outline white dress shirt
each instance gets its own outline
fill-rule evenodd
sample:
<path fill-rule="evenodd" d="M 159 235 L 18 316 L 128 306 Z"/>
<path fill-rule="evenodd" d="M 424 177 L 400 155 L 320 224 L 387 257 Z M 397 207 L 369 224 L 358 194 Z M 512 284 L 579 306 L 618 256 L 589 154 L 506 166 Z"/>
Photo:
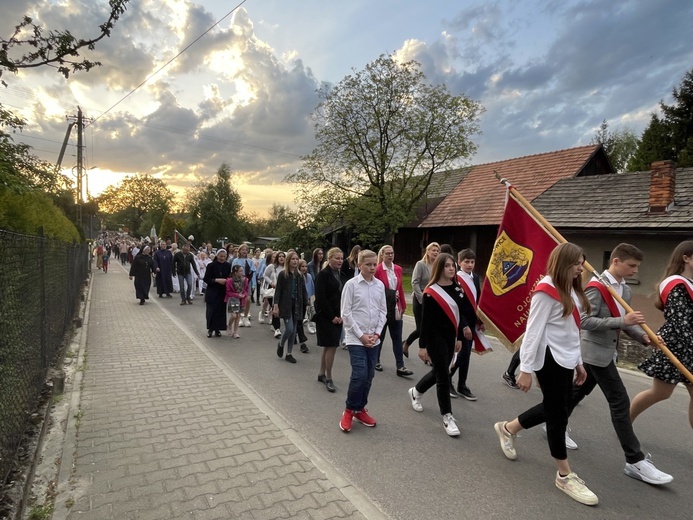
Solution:
<path fill-rule="evenodd" d="M 532 296 L 526 330 L 520 349 L 520 368 L 522 372 L 530 373 L 540 370 L 544 366 L 546 346 L 550 348 L 554 359 L 558 365 L 568 369 L 573 369 L 578 365 L 582 364 L 580 345 L 580 330 L 576 323 L 572 313 L 562 318 L 563 310 L 562 303 L 544 292 L 537 291 Z M 577 310 L 581 311 L 580 303 L 575 292 L 571 290 L 571 295 Z M 539 283 L 547 283 L 553 286 L 553 282 L 549 276 L 545 276 Z"/>
<path fill-rule="evenodd" d="M 387 311 L 384 284 L 374 276 L 369 283 L 360 274 L 345 283 L 341 294 L 341 314 L 345 336 L 346 345 L 362 345 L 360 338 L 364 334 L 380 334 L 386 322 Z"/>

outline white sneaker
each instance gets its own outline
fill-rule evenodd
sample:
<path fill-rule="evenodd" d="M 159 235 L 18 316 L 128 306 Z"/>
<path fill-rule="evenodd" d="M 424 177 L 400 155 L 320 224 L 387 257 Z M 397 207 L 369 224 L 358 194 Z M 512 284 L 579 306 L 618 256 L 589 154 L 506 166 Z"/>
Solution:
<path fill-rule="evenodd" d="M 443 422 L 444 428 L 446 432 L 449 436 L 455 437 L 460 435 L 460 431 L 456 424 L 456 422 L 452 414 L 448 413 L 443 416 Z"/>
<path fill-rule="evenodd" d="M 420 401 L 422 395 L 413 387 L 407 391 L 410 397 L 410 401 L 413 409 L 418 412 L 423 412 L 423 407 Z"/>
<path fill-rule="evenodd" d="M 316 328 L 314 323 L 310 322 L 307 324 L 307 329 L 310 334 L 315 334 L 316 332 Z"/>
<path fill-rule="evenodd" d="M 252 326 L 250 320 L 247 316 L 243 318 L 243 322 L 245 327 L 250 327 Z"/>
<path fill-rule="evenodd" d="M 577 450 L 578 446 L 574 440 L 570 437 L 569 432 L 571 431 L 569 427 L 566 430 L 565 437 L 565 441 L 566 449 L 573 450 Z M 543 433 L 546 438 L 547 435 L 547 428 L 545 423 L 542 428 Z"/>
<path fill-rule="evenodd" d="M 274 332 L 274 338 L 278 338 L 281 337 L 281 330 L 279 329 L 275 329 Z"/>
<path fill-rule="evenodd" d="M 514 442 L 516 435 L 509 433 L 506 428 L 507 421 L 502 421 L 494 424 L 494 428 L 499 438 L 501 448 L 507 459 L 514 460 L 518 457 L 515 449 Z"/>
<path fill-rule="evenodd" d="M 238 326 L 241 327 L 245 327 L 245 325 L 243 317 L 239 317 L 239 322 Z"/>
<path fill-rule="evenodd" d="M 263 311 L 260 311 L 258 315 L 258 323 L 263 324 L 264 322 L 264 315 Z"/>
<path fill-rule="evenodd" d="M 646 458 L 634 464 L 626 463 L 624 470 L 624 472 L 627 476 L 655 485 L 667 484 L 673 481 L 673 477 L 657 469 L 650 459 L 649 453 Z"/>
<path fill-rule="evenodd" d="M 585 485 L 584 481 L 577 476 L 574 472 L 569 473 L 566 477 L 561 477 L 557 471 L 555 485 L 569 496 L 578 502 L 587 505 L 598 505 L 598 497 Z"/>

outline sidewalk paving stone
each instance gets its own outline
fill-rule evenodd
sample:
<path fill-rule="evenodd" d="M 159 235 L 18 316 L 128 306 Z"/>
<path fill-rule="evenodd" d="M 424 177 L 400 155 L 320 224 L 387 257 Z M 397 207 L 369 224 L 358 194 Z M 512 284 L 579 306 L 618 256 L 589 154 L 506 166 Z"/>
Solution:
<path fill-rule="evenodd" d="M 113 269 L 105 276 L 99 270 L 93 274 L 86 334 L 86 361 L 79 396 L 80 407 L 76 430 L 67 434 L 76 436 L 65 446 L 74 446 L 74 453 L 63 453 L 62 464 L 73 465 L 69 480 L 59 482 L 54 519 L 120 520 L 169 519 L 210 520 L 214 519 L 333 518 L 366 518 L 348 498 L 252 399 L 171 319 L 154 298 L 141 307 L 134 297 L 134 290 L 123 269 Z M 192 327 L 204 328 L 202 324 L 186 324 Z M 340 475 L 337 480 L 344 486 L 345 479 Z"/>

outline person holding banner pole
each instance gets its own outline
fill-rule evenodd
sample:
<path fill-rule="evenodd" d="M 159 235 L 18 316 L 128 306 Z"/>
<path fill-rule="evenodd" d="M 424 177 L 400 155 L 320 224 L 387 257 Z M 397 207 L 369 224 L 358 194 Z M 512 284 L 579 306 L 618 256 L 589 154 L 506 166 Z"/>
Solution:
<path fill-rule="evenodd" d="M 688 371 L 693 371 L 693 240 L 686 240 L 678 245 L 672 254 L 663 279 L 659 286 L 659 297 L 656 307 L 664 312 L 665 321 L 658 333 L 664 340 L 668 348 Z M 693 385 L 669 359 L 661 350 L 655 350 L 652 356 L 643 362 L 638 368 L 653 378 L 652 387 L 636 395 L 631 402 L 630 417 L 633 422 L 643 412 L 656 403 L 668 399 L 679 382 L 683 382 L 690 396 L 688 415 L 691 428 L 693 428 Z"/>
<path fill-rule="evenodd" d="M 443 419 L 444 429 L 449 436 L 459 436 L 460 432 L 452 413 L 450 393 L 450 367 L 454 364 L 456 355 L 461 350 L 463 337 L 471 340 L 472 332 L 460 309 L 463 304 L 462 292 L 456 277 L 456 264 L 454 258 L 445 252 L 436 257 L 429 283 L 423 291 L 421 329 L 419 339 L 419 357 L 425 362 L 431 362 L 433 367 L 417 384 L 408 390 L 411 406 L 415 411 L 422 412 L 421 396 L 435 384 L 439 409 Z"/>
<path fill-rule="evenodd" d="M 574 388 L 568 415 L 598 384 L 608 402 L 613 426 L 625 454 L 626 462 L 624 474 L 654 485 L 667 484 L 674 478 L 658 470 L 641 449 L 639 441 L 633 430 L 630 414 L 630 400 L 615 363 L 621 331 L 641 343 L 650 344 L 650 338 L 639 325 L 645 322 L 642 312 L 628 312 L 612 297 L 605 284 L 595 276 L 584 290 L 590 302 L 591 312 L 581 316 L 581 351 L 587 376 L 585 383 Z M 636 275 L 644 255 L 642 251 L 632 244 L 620 243 L 611 251 L 609 268 L 601 276 L 626 303 L 630 303 L 631 291 L 625 280 Z"/>
<path fill-rule="evenodd" d="M 511 460 L 516 459 L 515 439 L 519 432 L 546 422 L 549 448 L 557 469 L 555 485 L 573 499 L 585 505 L 596 505 L 599 499 L 572 470 L 568 462 L 565 437 L 568 421 L 568 411 L 574 384 L 578 386 L 583 384 L 586 378 L 580 350 L 580 312 L 590 313 L 590 304 L 581 285 L 581 276 L 585 259 L 582 249 L 577 245 L 566 242 L 555 247 L 549 256 L 546 275 L 538 283 L 531 297 L 529 313 L 525 335 L 520 348 L 520 373 L 516 384 L 526 393 L 532 386 L 532 372 L 536 375 L 543 397 L 542 402 L 526 411 L 511 421 L 499 421 L 494 426 L 504 455 Z"/>

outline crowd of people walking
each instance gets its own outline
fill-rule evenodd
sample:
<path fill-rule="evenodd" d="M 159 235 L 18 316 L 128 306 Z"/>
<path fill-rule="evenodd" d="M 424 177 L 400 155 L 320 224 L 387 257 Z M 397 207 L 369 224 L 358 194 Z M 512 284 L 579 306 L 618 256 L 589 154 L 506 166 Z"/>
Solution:
<path fill-rule="evenodd" d="M 402 267 L 395 263 L 393 246 L 385 245 L 377 252 L 355 246 L 346 258 L 341 248 L 316 249 L 304 259 L 295 251 L 251 250 L 247 244 L 216 249 L 205 243 L 194 254 L 189 243 L 179 246 L 163 241 L 155 245 L 118 241 L 98 244 L 97 263 L 107 273 L 107 257 L 115 250 L 122 265 L 128 264 L 139 305 L 145 305 L 154 278 L 158 298 L 172 298 L 172 293 L 180 294 L 180 305 L 192 305 L 195 296 L 205 296 L 207 337 L 221 337 L 224 330 L 232 339 L 240 339 L 239 327 L 251 327 L 256 305 L 258 325 L 267 324 L 276 342 L 276 356 L 293 364 L 296 344 L 301 353 L 309 354 L 307 333 L 315 335 L 320 357 L 317 379 L 331 394 L 337 391 L 333 373 L 336 352 L 341 345 L 348 350 L 351 368 L 346 404 L 338 427 L 346 433 L 352 430 L 354 421 L 373 428 L 378 422 L 367 409 L 374 373 L 381 370 L 385 335 L 389 335 L 397 376 L 409 379 L 415 373 L 404 365 L 418 339 L 418 357 L 430 368 L 407 393 L 412 409 L 423 412 L 425 395 L 433 386 L 444 432 L 454 438 L 461 433 L 452 411 L 451 398 L 477 399 L 467 384 L 473 344 L 486 328 L 476 311 L 481 290 L 479 278 L 474 271 L 476 254 L 470 248 L 453 255 L 449 246 L 431 242 L 413 269 L 411 285 L 415 330 L 403 341 L 403 319 L 407 306 Z M 645 320 L 640 312 L 626 313 L 595 280 L 582 286 L 584 252 L 572 243 L 558 245 L 551 254 L 544 277 L 532 293 L 526 334 L 502 379 L 511 387 L 528 392 L 535 376 L 543 396 L 542 401 L 514 418 L 493 425 L 504 457 L 517 460 L 516 438 L 521 430 L 542 425 L 556 469 L 555 486 L 580 503 L 594 506 L 599 500 L 568 464 L 567 449 L 578 449 L 569 434 L 568 423 L 573 408 L 598 385 L 609 403 L 612 421 L 626 458 L 625 475 L 656 485 L 672 482 L 673 477 L 657 469 L 641 449 L 631 423 L 646 409 L 669 397 L 677 383 L 684 383 L 691 396 L 689 419 L 693 429 L 693 386 L 658 349 L 639 368 L 652 378 L 653 385 L 630 402 L 614 361 L 620 330 L 646 345 L 651 341 L 639 326 Z M 681 243 L 673 253 L 660 287 L 659 308 L 664 311 L 665 323 L 658 334 L 689 370 L 693 368 L 693 240 Z M 621 244 L 612 251 L 610 267 L 602 274 L 627 303 L 631 292 L 625 282 L 637 272 L 643 253 L 631 244 Z"/>

